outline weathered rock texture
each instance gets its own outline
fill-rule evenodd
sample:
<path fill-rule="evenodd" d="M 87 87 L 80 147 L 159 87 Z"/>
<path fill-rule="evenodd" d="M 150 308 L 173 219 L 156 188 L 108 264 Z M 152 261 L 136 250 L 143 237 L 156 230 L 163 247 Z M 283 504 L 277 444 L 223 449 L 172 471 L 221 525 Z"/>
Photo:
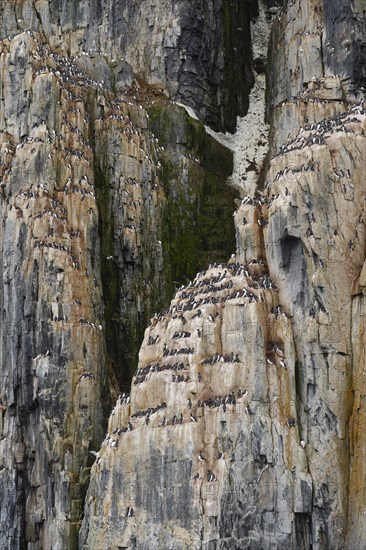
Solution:
<path fill-rule="evenodd" d="M 191 276 L 211 258 L 223 260 L 236 241 L 231 214 L 235 191 L 224 183 L 232 169 L 232 154 L 206 134 L 202 123 L 190 120 L 183 108 L 167 103 L 166 97 L 140 79 L 132 81 L 132 71 L 126 63 L 111 67 L 114 62 L 99 53 L 69 57 L 75 35 L 55 27 L 45 14 L 51 4 L 35 5 L 8 2 L 2 5 L 1 23 L 8 36 L 0 41 L 1 283 L 1 383 L 0 394 L 1 420 L 0 463 L 0 547 L 5 548 L 59 549 L 76 548 L 92 457 L 89 451 L 101 446 L 111 405 L 123 387 L 128 387 L 137 362 L 137 353 L 147 321 L 154 309 L 165 306 L 175 284 Z M 191 232 L 185 251 L 179 254 L 181 234 L 185 228 Z M 207 233 L 206 219 L 221 229 L 212 235 Z M 173 253 L 166 245 L 173 230 L 177 235 L 168 241 Z M 218 213 L 217 204 L 226 205 Z"/>
<path fill-rule="evenodd" d="M 24 0 L 12 1 L 6 0 L 0 8 L 0 35 L 4 36 L 30 28 L 44 33 L 52 47 L 64 49 L 70 55 L 88 55 L 99 62 L 98 72 L 103 75 L 106 85 L 117 86 L 131 78 L 131 70 L 147 82 L 166 90 L 167 94 L 173 99 L 182 101 L 195 109 L 201 118 L 217 128 L 234 130 L 237 114 L 244 114 L 248 106 L 248 96 L 253 80 L 251 69 L 252 62 L 251 54 L 250 18 L 256 11 L 256 2 L 232 2 L 228 0 L 200 0 L 195 2 L 187 0 L 165 0 L 158 2 L 154 0 L 93 0 L 76 2 L 72 0 Z"/>
<path fill-rule="evenodd" d="M 178 292 L 168 310 L 153 318 L 140 352 L 139 365 L 129 397 L 121 397 L 111 417 L 108 434 L 93 467 L 80 541 L 83 548 L 99 548 L 105 543 L 111 548 L 251 548 L 357 549 L 366 546 L 364 484 L 365 473 L 363 300 L 365 248 L 365 205 L 366 113 L 363 101 L 365 4 L 296 2 L 286 5 L 274 23 L 269 52 L 267 113 L 271 124 L 270 151 L 262 194 L 244 198 L 235 215 L 238 248 L 234 264 L 215 264 Z"/>
<path fill-rule="evenodd" d="M 0 547 L 16 549 L 219 549 L 360 549 L 366 547 L 365 452 L 365 200 L 366 120 L 365 1 L 297 0 L 289 2 L 216 2 L 74 2 L 6 1 L 0 7 L 1 306 L 2 310 L 0 376 Z M 224 183 L 234 167 L 231 153 L 206 133 L 203 125 L 170 100 L 184 102 L 215 129 L 234 129 L 236 116 L 246 114 L 236 138 L 250 131 L 246 145 L 236 142 L 235 174 L 244 176 L 233 183 L 242 193 L 232 224 L 236 193 Z M 141 339 L 138 367 L 128 391 Z M 264 102 L 264 70 L 267 75 L 266 106 Z M 183 283 L 169 304 L 173 288 Z M 271 29 L 267 56 L 263 50 Z M 108 423 L 106 415 L 118 399 Z"/>
<path fill-rule="evenodd" d="M 281 473 L 282 491 L 291 483 L 293 476 L 282 455 L 283 447 L 294 450 L 293 464 L 304 462 L 304 451 L 299 444 L 299 433 L 295 425 L 296 407 L 290 400 L 295 388 L 295 354 L 290 319 L 278 312 L 278 295 L 261 262 L 252 261 L 247 267 L 237 264 L 215 264 L 197 276 L 193 283 L 178 292 L 169 309 L 156 316 L 147 330 L 140 354 L 139 368 L 133 381 L 131 399 L 120 398 L 111 416 L 107 437 L 98 455 L 89 492 L 82 536 L 86 547 L 99 547 L 104 543 L 110 548 L 195 548 L 210 547 L 217 540 L 226 548 L 262 548 L 269 544 L 274 533 L 258 535 L 258 499 L 263 498 L 262 506 L 270 508 L 267 515 L 273 529 L 276 523 L 284 531 L 279 541 L 284 546 L 290 541 L 291 523 L 271 508 L 272 499 L 281 500 L 277 487 L 272 487 L 275 472 Z M 298 476 L 298 508 L 307 507 L 311 484 L 305 471 Z M 246 524 L 238 524 L 241 509 L 246 510 Z M 280 505 L 291 510 L 291 501 Z M 301 496 L 301 482 L 306 495 Z"/>

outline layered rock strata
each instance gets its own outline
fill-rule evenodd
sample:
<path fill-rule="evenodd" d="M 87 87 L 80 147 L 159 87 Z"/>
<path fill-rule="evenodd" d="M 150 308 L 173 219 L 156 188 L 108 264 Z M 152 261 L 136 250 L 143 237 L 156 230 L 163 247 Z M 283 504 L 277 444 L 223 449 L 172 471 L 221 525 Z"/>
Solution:
<path fill-rule="evenodd" d="M 0 42 L 0 86 L 1 264 L 1 305 L 3 316 L 1 335 L 1 410 L 0 479 L 2 499 L 0 504 L 1 546 L 15 548 L 77 548 L 77 537 L 93 456 L 88 452 L 98 447 L 102 441 L 111 402 L 129 382 L 147 319 L 158 304 L 164 304 L 171 280 L 163 253 L 164 230 L 169 232 L 170 218 L 164 224 L 167 201 L 179 204 L 179 186 L 186 186 L 186 203 L 197 202 L 195 194 L 202 195 L 198 178 L 216 188 L 216 196 L 224 197 L 224 180 L 230 172 L 232 155 L 206 135 L 202 124 L 194 121 L 194 129 L 200 136 L 200 145 L 185 144 L 189 121 L 183 110 L 173 105 L 182 141 L 178 147 L 173 143 L 165 150 L 149 127 L 148 107 L 152 105 L 162 113 L 166 107 L 166 98 L 138 82 L 118 93 L 107 88 L 98 74 L 93 78 L 83 70 L 78 60 L 50 46 L 42 34 L 28 30 Z M 171 176 L 164 173 L 173 162 L 185 164 L 185 171 L 166 189 Z M 210 150 L 223 165 L 215 174 L 208 165 Z M 228 212 L 225 234 L 231 243 L 234 237 L 231 218 Z M 213 257 L 222 257 L 217 237 L 210 244 Z M 202 211 L 216 216 L 206 206 L 208 194 L 200 202 Z M 198 217 L 191 207 L 190 223 L 194 228 Z M 198 241 L 204 232 L 199 226 L 196 231 Z M 190 250 L 197 255 L 195 241 Z"/>
<path fill-rule="evenodd" d="M 0 42 L 1 300 L 3 320 L 1 332 L 0 546 L 15 548 L 126 548 L 355 549 L 365 548 L 364 312 L 365 264 L 365 2 L 307 0 L 286 2 L 280 12 L 276 2 L 230 3 L 225 0 L 213 3 L 87 2 L 4 2 L 0 7 Z M 236 154 L 233 182 L 244 197 L 235 214 L 236 253 L 227 264 L 222 262 L 235 248 L 226 217 L 236 194 L 223 185 L 233 166 L 230 153 L 208 138 L 201 123 L 192 120 L 168 98 L 182 101 L 216 129 L 234 129 L 236 115 L 247 112 L 249 89 L 254 81 L 251 105 L 233 144 Z M 169 307 L 154 315 L 146 331 L 130 393 L 129 377 L 145 321 L 155 308 L 164 308 L 173 286 L 184 281 Z M 263 161 L 267 146 L 263 71 L 266 64 L 269 156 Z M 109 406 L 120 392 L 101 448 Z M 268 59 L 263 48 L 272 26 Z M 255 49 L 252 63 L 250 16 Z M 250 130 L 245 146 L 238 139 Z M 206 269 L 210 256 L 218 259 Z"/>
<path fill-rule="evenodd" d="M 124 1 L 95 0 L 88 2 L 75 2 L 71 0 L 31 2 L 27 0 L 7 1 L 0 7 L 0 37 L 11 36 L 27 29 L 44 33 L 53 48 L 65 50 L 69 56 L 79 56 L 79 61 L 85 70 L 99 74 L 107 87 L 114 87 L 131 83 L 132 72 L 147 82 L 163 90 L 174 100 L 179 100 L 195 109 L 201 119 L 219 129 L 234 130 L 238 113 L 244 114 L 248 107 L 248 95 L 253 82 L 252 71 L 250 17 L 256 13 L 256 2 L 233 3 L 228 0 L 217 0 L 213 3 L 206 0 L 191 2 L 187 0 L 157 2 L 150 0 Z"/>
<path fill-rule="evenodd" d="M 80 540 L 82 547 L 99 548 L 103 539 L 113 548 L 258 548 L 361 548 L 365 546 L 363 480 L 365 474 L 363 405 L 364 385 L 363 299 L 365 251 L 364 204 L 366 191 L 364 174 L 366 113 L 362 90 L 364 65 L 360 52 L 365 21 L 360 4 L 325 5 L 321 2 L 292 2 L 278 15 L 273 28 L 270 51 L 268 113 L 271 124 L 269 157 L 262 191 L 246 196 L 235 214 L 237 249 L 235 264 L 215 266 L 177 293 L 169 311 L 152 320 L 140 352 L 140 365 L 129 397 L 124 396 L 111 418 L 108 435 L 94 465 Z M 341 51 L 332 41 L 336 31 L 347 47 Z M 130 456 L 131 442 L 135 440 L 140 453 Z M 232 281 L 234 290 L 218 286 L 223 276 L 226 285 Z M 258 280 L 248 279 L 255 267 Z M 205 304 L 206 284 L 209 296 Z M 107 489 L 100 483 L 107 479 Z"/>

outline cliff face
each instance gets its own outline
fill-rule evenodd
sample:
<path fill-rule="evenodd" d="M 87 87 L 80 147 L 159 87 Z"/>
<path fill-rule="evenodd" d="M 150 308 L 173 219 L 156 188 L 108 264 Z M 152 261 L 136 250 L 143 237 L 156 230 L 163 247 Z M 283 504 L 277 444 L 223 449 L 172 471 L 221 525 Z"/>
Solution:
<path fill-rule="evenodd" d="M 4 2 L 0 8 L 0 74 L 1 280 L 0 489 L 1 547 L 37 549 L 86 548 L 187 549 L 244 548 L 360 549 L 366 545 L 364 364 L 365 209 L 365 2 L 299 0 L 279 6 L 276 2 L 103 2 L 59 2 Z M 237 115 L 243 115 L 234 138 L 208 136 L 202 123 L 191 118 L 175 101 L 184 103 L 214 129 L 234 129 Z"/>
<path fill-rule="evenodd" d="M 138 370 L 132 385 L 130 398 L 121 397 L 111 417 L 107 436 L 96 459 L 86 502 L 86 512 L 80 539 L 84 547 L 100 548 L 104 542 L 112 548 L 362 548 L 365 544 L 363 486 L 365 468 L 363 434 L 364 357 L 362 308 L 363 266 L 365 256 L 364 207 L 365 113 L 362 87 L 364 71 L 362 36 L 365 22 L 361 7 L 317 2 L 294 2 L 277 15 L 273 25 L 269 51 L 267 112 L 270 123 L 270 156 L 263 180 L 263 194 L 254 199 L 245 197 L 235 215 L 237 252 L 234 264 L 214 264 L 177 293 L 169 309 L 152 319 L 140 352 Z"/>
<path fill-rule="evenodd" d="M 70 56 L 66 30 L 61 40 L 53 26 L 39 26 L 40 17 L 33 18 L 34 6 L 5 3 L 1 20 L 8 36 L 0 42 L 1 103 L 0 114 L 1 197 L 1 302 L 3 321 L 1 328 L 1 504 L 1 547 L 18 548 L 75 548 L 93 456 L 88 451 L 97 449 L 102 441 L 110 408 L 121 389 L 129 387 L 145 325 L 155 308 L 164 306 L 175 282 L 197 271 L 209 256 L 221 261 L 235 244 L 231 213 L 236 192 L 224 183 L 232 169 L 232 154 L 206 134 L 202 123 L 190 119 L 182 108 L 169 104 L 164 95 L 141 79 L 133 82 L 131 68 L 120 60 L 116 70 L 110 58 L 96 54 Z M 220 232 L 207 234 L 206 218 L 212 226 L 221 215 Z M 181 244 L 181 234 L 188 227 L 192 238 Z M 19 31 L 19 27 L 33 26 L 34 30 Z M 216 204 L 224 206 L 218 214 Z"/>
<path fill-rule="evenodd" d="M 158 3 L 152 0 L 139 0 L 132 2 L 124 0 L 97 0 L 76 2 L 72 0 L 31 1 L 23 0 L 17 2 L 5 1 L 0 9 L 0 37 L 29 28 L 44 33 L 52 47 L 62 49 L 72 56 L 84 54 L 103 59 L 104 63 L 105 83 L 114 84 L 125 83 L 130 68 L 147 82 L 165 90 L 173 100 L 179 100 L 194 108 L 200 118 L 217 128 L 234 130 L 237 113 L 244 114 L 248 106 L 248 94 L 252 84 L 250 18 L 257 11 L 256 2 L 233 3 L 228 0 L 200 0 L 196 2 L 165 0 Z"/>

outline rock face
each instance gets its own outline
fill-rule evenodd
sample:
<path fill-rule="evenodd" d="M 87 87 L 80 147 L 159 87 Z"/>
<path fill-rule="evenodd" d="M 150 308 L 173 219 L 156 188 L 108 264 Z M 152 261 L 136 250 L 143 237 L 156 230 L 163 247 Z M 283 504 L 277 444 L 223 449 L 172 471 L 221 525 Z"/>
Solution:
<path fill-rule="evenodd" d="M 29 6 L 17 15 L 17 25 L 34 23 L 34 29 L 10 35 L 0 42 L 1 101 L 0 114 L 1 208 L 1 302 L 3 321 L 1 329 L 1 409 L 0 484 L 1 548 L 76 548 L 84 501 L 94 452 L 101 444 L 112 402 L 123 388 L 129 386 L 144 328 L 154 309 L 165 305 L 174 282 L 195 272 L 205 260 L 200 251 L 221 261 L 236 241 L 230 212 L 236 192 L 224 183 L 232 169 L 232 153 L 207 136 L 202 123 L 191 120 L 182 108 L 168 103 L 164 95 L 142 81 L 128 81 L 128 66 L 120 66 L 126 86 L 120 91 L 113 88 L 107 61 L 101 55 L 73 57 L 40 32 Z M 180 257 L 163 248 L 173 229 L 178 233 L 187 225 L 195 236 Z M 225 205 L 219 231 L 208 240 L 204 219 L 218 220 L 216 203 Z M 2 24 L 6 26 L 15 13 L 8 2 L 3 8 Z M 193 256 L 192 265 L 181 267 L 179 262 Z M 169 135 L 174 122 L 179 144 Z M 152 130 L 153 125 L 162 135 L 163 146 Z M 179 247 L 179 234 L 169 245 Z"/>
<path fill-rule="evenodd" d="M 111 548 L 328 548 L 360 548 L 365 547 L 363 481 L 365 472 L 364 443 L 364 386 L 363 297 L 365 249 L 364 212 L 365 113 L 362 89 L 365 68 L 361 52 L 365 21 L 361 5 L 324 5 L 320 2 L 294 2 L 279 13 L 273 27 L 268 68 L 269 84 L 267 112 L 271 123 L 270 153 L 261 196 L 244 198 L 235 215 L 238 248 L 234 264 L 214 265 L 177 293 L 169 309 L 151 320 L 140 353 L 139 366 L 128 398 L 122 397 L 111 417 L 108 432 L 93 468 L 80 540 L 83 548 L 101 548 L 103 540 Z M 333 45 L 334 35 L 347 46 L 343 49 Z"/>
<path fill-rule="evenodd" d="M 189 2 L 29 1 L 5 2 L 0 6 L 0 107 L 1 292 L 0 425 L 0 547 L 19 549 L 240 549 L 360 549 L 366 547 L 365 450 L 365 201 L 366 117 L 365 2 L 306 0 L 287 2 Z M 235 157 L 174 101 L 183 102 L 215 130 L 234 129 L 237 115 L 244 115 L 232 140 Z"/>
<path fill-rule="evenodd" d="M 253 81 L 251 51 L 250 18 L 257 11 L 256 2 L 231 2 L 227 0 L 208 1 L 164 0 L 158 3 L 153 0 L 136 0 L 132 2 L 125 0 L 97 0 L 77 2 L 70 0 L 36 1 L 23 0 L 15 2 L 5 2 L 0 9 L 0 37 L 30 28 L 45 34 L 52 47 L 60 48 L 72 56 L 88 54 L 97 66 L 96 70 L 107 85 L 114 87 L 131 81 L 131 70 L 145 81 L 165 90 L 172 99 L 181 101 L 196 110 L 201 119 L 218 129 L 234 130 L 237 114 L 244 114 L 248 107 L 248 96 Z M 81 60 L 84 68 L 91 68 L 89 61 Z"/>
<path fill-rule="evenodd" d="M 121 396 L 110 418 L 107 437 L 98 453 L 86 504 L 86 515 L 81 536 L 85 548 L 99 548 L 104 544 L 111 548 L 209 548 L 219 540 L 223 548 L 263 548 L 269 545 L 274 533 L 258 537 L 258 499 L 262 499 L 261 506 L 268 509 L 267 520 L 284 530 L 279 540 L 283 549 L 296 539 L 290 523 L 282 518 L 283 512 L 270 511 L 273 499 L 279 500 L 278 487 L 273 487 L 278 473 L 283 492 L 292 481 L 293 475 L 282 457 L 283 447 L 294 450 L 293 464 L 304 463 L 306 454 L 299 444 L 295 403 L 290 404 L 295 385 L 295 352 L 290 321 L 279 309 L 278 294 L 261 261 L 251 261 L 246 267 L 238 263 L 213 265 L 199 274 L 191 284 L 178 292 L 169 309 L 154 317 L 146 333 L 130 398 Z M 297 507 L 308 509 L 311 497 L 311 483 L 306 472 L 299 472 Z M 246 516 L 245 524 L 239 525 L 238 518 L 241 508 Z M 290 514 L 292 503 L 288 499 L 287 506 Z"/>

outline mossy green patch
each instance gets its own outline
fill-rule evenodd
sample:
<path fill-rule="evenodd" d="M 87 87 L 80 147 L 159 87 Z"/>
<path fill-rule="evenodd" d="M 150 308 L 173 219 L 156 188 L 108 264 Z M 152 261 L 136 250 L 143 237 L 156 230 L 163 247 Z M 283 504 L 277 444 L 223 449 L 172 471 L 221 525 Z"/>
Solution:
<path fill-rule="evenodd" d="M 226 183 L 226 178 L 232 173 L 233 163 L 232 153 L 207 134 L 203 124 L 189 117 L 184 109 L 174 106 L 149 109 L 150 127 L 165 148 L 161 161 L 162 166 L 160 175 L 166 196 L 166 202 L 163 214 L 163 233 L 162 237 L 164 257 L 164 269 L 167 287 L 171 296 L 175 287 L 194 277 L 197 272 L 207 267 L 210 262 L 219 261 L 226 261 L 235 248 L 235 233 L 232 215 L 237 192 Z"/>
<path fill-rule="evenodd" d="M 119 274 L 118 269 L 115 263 L 108 260 L 107 258 L 114 255 L 114 220 L 110 213 L 110 188 L 106 171 L 104 171 L 101 164 L 95 166 L 95 172 L 94 176 L 96 197 L 99 211 L 99 232 L 101 251 L 101 278 L 103 287 L 104 309 L 105 332 L 107 351 L 114 362 L 119 355 L 119 341 L 118 328 L 115 321 L 119 314 Z M 120 369 L 115 369 L 117 376 Z"/>
<path fill-rule="evenodd" d="M 149 109 L 149 126 L 164 147 L 160 157 L 161 167 L 152 183 L 161 184 L 165 193 L 160 195 L 154 214 L 159 220 L 149 221 L 149 195 L 147 191 L 143 207 L 144 221 L 141 226 L 142 236 L 140 254 L 135 258 L 129 255 L 125 249 L 118 251 L 116 240 L 120 238 L 120 220 L 114 218 L 115 183 L 111 183 L 110 163 L 107 158 L 107 136 L 101 133 L 98 138 L 98 152 L 95 164 L 95 183 L 100 222 L 99 233 L 101 248 L 101 272 L 105 309 L 105 321 L 107 350 L 122 391 L 127 390 L 137 365 L 138 354 L 148 319 L 154 311 L 159 311 L 167 306 L 174 293 L 174 288 L 191 279 L 211 262 L 227 260 L 235 249 L 235 233 L 232 215 L 237 192 L 225 182 L 232 172 L 233 164 L 232 153 L 207 134 L 203 124 L 189 117 L 184 109 L 173 105 Z M 156 263 L 157 239 L 162 241 L 163 263 Z"/>

